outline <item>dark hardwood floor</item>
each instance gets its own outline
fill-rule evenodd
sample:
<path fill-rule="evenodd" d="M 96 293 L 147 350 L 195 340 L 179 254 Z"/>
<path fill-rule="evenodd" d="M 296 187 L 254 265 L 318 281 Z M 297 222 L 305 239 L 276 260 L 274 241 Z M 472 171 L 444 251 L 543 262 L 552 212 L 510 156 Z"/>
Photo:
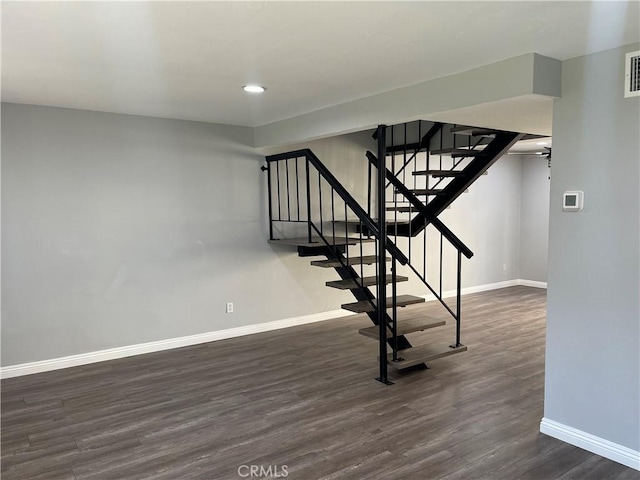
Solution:
<path fill-rule="evenodd" d="M 384 386 L 372 379 L 377 375 L 377 342 L 356 332 L 369 321 L 357 316 L 190 347 L 2 381 L 2 480 L 77 479 L 235 479 L 250 472 L 247 467 L 255 464 L 283 477 L 285 464 L 289 479 L 449 479 L 639 479 L 639 472 L 538 433 L 543 410 L 545 313 L 545 291 L 524 286 L 464 296 L 463 342 L 470 351 L 434 361 L 428 370 L 392 374 L 394 386 Z M 453 340 L 453 324 L 410 335 L 413 344 L 432 342 L 447 345 Z M 442 316 L 433 303 L 407 307 Z"/>

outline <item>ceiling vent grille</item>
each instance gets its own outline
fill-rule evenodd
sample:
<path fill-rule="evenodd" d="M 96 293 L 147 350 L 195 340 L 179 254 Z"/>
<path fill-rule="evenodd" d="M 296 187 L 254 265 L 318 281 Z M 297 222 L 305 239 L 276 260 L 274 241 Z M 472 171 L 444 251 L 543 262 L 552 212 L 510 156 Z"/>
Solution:
<path fill-rule="evenodd" d="M 625 80 L 625 97 L 640 96 L 640 50 L 635 52 L 626 53 Z"/>

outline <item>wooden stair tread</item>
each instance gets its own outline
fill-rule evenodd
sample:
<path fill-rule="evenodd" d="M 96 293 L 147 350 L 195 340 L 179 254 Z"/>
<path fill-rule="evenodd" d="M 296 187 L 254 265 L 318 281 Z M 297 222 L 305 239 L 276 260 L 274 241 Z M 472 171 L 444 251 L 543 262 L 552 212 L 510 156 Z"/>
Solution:
<path fill-rule="evenodd" d="M 414 319 L 420 319 L 425 317 L 423 305 L 419 304 L 409 305 L 398 310 L 397 314 L 398 316 L 398 320 L 402 321 Z M 370 317 L 365 313 L 361 313 L 348 318 L 355 320 L 361 320 L 370 326 Z M 388 308 L 387 311 L 391 317 L 392 312 L 392 308 Z M 447 317 L 445 320 L 449 319 Z"/>
<path fill-rule="evenodd" d="M 491 137 L 496 135 L 499 131 L 492 129 L 476 127 L 464 126 L 457 126 L 450 129 L 451 133 L 462 135 L 478 136 Z"/>
<path fill-rule="evenodd" d="M 326 282 L 326 286 L 339 289 L 345 290 L 349 290 L 373 285 L 377 284 L 377 276 L 361 277 L 356 281 L 352 279 L 348 279 L 333 281 Z M 396 278 L 396 282 L 403 282 L 408 281 L 408 277 L 401 276 L 397 275 Z M 392 283 L 392 275 L 386 275 L 386 283 Z"/>
<path fill-rule="evenodd" d="M 419 141 L 418 143 L 414 143 L 394 145 L 390 145 L 386 147 L 386 151 L 387 155 L 395 153 L 403 153 L 406 151 L 407 154 L 411 155 L 417 150 L 424 148 L 424 147 Z"/>
<path fill-rule="evenodd" d="M 413 194 L 417 196 L 424 195 L 438 195 L 442 193 L 444 189 L 435 189 L 431 188 L 429 189 L 410 189 L 409 191 L 413 193 Z M 395 193 L 399 193 L 401 192 L 397 192 Z"/>
<path fill-rule="evenodd" d="M 446 325 L 446 320 L 427 317 L 420 318 L 416 318 L 408 320 L 404 320 L 398 319 L 398 335 L 403 335 Z M 379 336 L 379 326 L 371 326 L 359 330 L 359 333 L 364 336 L 378 340 Z M 387 327 L 387 338 L 391 338 L 392 334 L 391 329 Z"/>
<path fill-rule="evenodd" d="M 411 222 L 408 220 L 399 220 L 395 221 L 394 218 L 388 218 L 386 221 L 387 226 L 391 226 L 395 224 L 400 225 L 407 225 Z"/>
<path fill-rule="evenodd" d="M 357 313 L 370 312 L 375 310 L 374 305 L 377 305 L 377 300 L 375 299 L 371 302 L 367 300 L 351 303 L 343 304 L 341 308 Z M 398 306 L 403 307 L 413 304 L 426 302 L 424 298 L 411 295 L 398 295 L 396 298 L 396 302 Z M 387 298 L 387 307 L 392 306 L 392 298 Z"/>
<path fill-rule="evenodd" d="M 418 212 L 416 208 L 415 207 L 405 206 L 390 206 L 386 207 L 387 212 L 388 211 L 397 211 L 401 213 L 407 213 L 411 212 L 412 213 L 416 213 Z"/>
<path fill-rule="evenodd" d="M 312 238 L 312 242 L 309 242 L 307 237 L 301 238 L 292 238 L 268 240 L 268 243 L 300 247 L 319 247 L 326 246 L 325 242 L 319 238 Z M 336 237 L 334 243 L 334 239 L 330 236 L 326 236 L 330 245 L 334 246 L 345 245 L 356 245 L 360 240 L 360 238 L 354 237 Z M 363 237 L 362 242 L 372 242 L 376 239 L 364 238 Z"/>
<path fill-rule="evenodd" d="M 398 351 L 398 357 L 402 359 L 396 362 L 393 361 L 393 355 L 389 354 L 387 358 L 390 366 L 400 370 L 431 361 L 436 359 L 466 351 L 467 347 L 463 345 L 456 347 L 436 347 L 429 345 L 425 345 Z"/>
<path fill-rule="evenodd" d="M 356 265 L 365 264 L 369 265 L 377 262 L 379 257 L 375 255 L 361 256 L 345 258 L 343 260 L 344 264 L 348 265 Z M 311 261 L 310 264 L 314 266 L 325 268 L 330 268 L 341 267 L 343 264 L 337 259 L 329 259 L 325 260 L 321 260 Z M 387 262 L 391 260 L 390 256 L 385 258 Z"/>
<path fill-rule="evenodd" d="M 416 176 L 421 175 L 429 175 L 435 177 L 455 177 L 464 175 L 464 172 L 460 170 L 420 170 L 412 172 L 412 175 Z"/>
<path fill-rule="evenodd" d="M 387 216 L 386 221 L 387 224 L 392 223 L 399 223 L 397 224 L 407 223 L 408 225 L 409 221 L 407 220 L 399 220 L 396 222 L 394 222 L 394 218 L 392 217 L 388 217 Z M 377 219 L 375 219 L 376 224 L 378 223 Z"/>
<path fill-rule="evenodd" d="M 484 152 L 481 150 L 475 150 L 456 148 L 445 148 L 443 149 L 433 150 L 429 152 L 433 155 L 449 155 L 453 157 L 458 157 L 462 156 L 467 157 L 472 157 L 484 155 Z"/>

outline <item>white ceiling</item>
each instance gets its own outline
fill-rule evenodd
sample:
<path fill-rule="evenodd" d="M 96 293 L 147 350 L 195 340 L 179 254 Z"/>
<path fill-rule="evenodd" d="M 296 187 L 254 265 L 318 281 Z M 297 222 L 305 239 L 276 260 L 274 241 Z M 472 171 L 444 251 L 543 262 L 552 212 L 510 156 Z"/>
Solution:
<path fill-rule="evenodd" d="M 14 102 L 251 126 L 260 126 L 322 108 L 533 52 L 562 60 L 639 41 L 639 2 L 428 2 L 276 2 L 272 1 L 216 2 L 13 2 L 2 2 L 2 101 Z M 262 96 L 248 95 L 239 88 L 246 83 L 260 83 L 269 89 Z"/>

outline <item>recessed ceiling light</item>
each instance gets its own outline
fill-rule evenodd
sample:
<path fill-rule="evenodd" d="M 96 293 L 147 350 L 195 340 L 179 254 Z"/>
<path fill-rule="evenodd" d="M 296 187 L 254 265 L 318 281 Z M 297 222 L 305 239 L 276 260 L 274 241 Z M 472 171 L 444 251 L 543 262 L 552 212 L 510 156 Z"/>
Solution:
<path fill-rule="evenodd" d="M 265 90 L 265 88 L 261 86 L 257 85 L 246 85 L 242 87 L 245 92 L 252 93 L 263 93 Z"/>
<path fill-rule="evenodd" d="M 536 145 L 543 146 L 548 144 L 548 142 L 537 142 Z"/>

